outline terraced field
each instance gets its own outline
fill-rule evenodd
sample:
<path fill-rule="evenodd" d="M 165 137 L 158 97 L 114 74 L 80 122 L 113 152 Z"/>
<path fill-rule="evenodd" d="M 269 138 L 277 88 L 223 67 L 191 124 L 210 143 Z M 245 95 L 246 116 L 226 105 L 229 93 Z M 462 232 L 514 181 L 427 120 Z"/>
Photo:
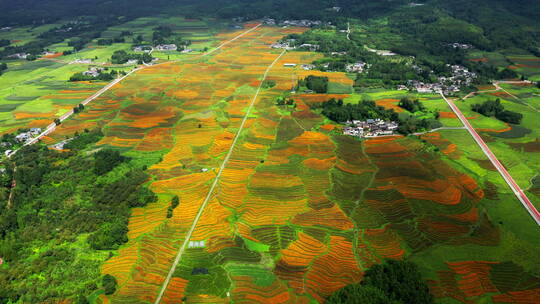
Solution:
<path fill-rule="evenodd" d="M 315 53 L 287 52 L 269 72 L 267 79 L 275 81 L 277 85 L 261 92 L 212 195 L 189 240 L 185 237 L 213 182 L 266 69 L 280 54 L 268 46 L 283 36 L 302 29 L 261 27 L 207 57 L 143 69 L 94 101 L 84 112 L 63 124 L 46 142 L 58 141 L 82 129 L 102 128 L 106 136 L 97 144 L 121 150 L 147 167 L 152 177 L 147 185 L 159 195 L 159 202 L 133 210 L 129 225 L 129 242 L 103 265 L 102 272 L 116 277 L 120 287 L 114 295 L 94 294 L 100 303 L 154 303 L 181 245 L 190 242 L 165 290 L 161 303 L 178 303 L 183 299 L 191 303 L 298 303 L 321 302 L 334 291 L 348 284 L 360 281 L 366 268 L 387 258 L 399 259 L 410 258 L 420 266 L 433 292 L 441 302 L 533 302 L 540 289 L 539 269 L 534 258 L 540 251 L 537 228 L 506 188 L 500 177 L 491 172 L 481 153 L 462 130 L 447 130 L 418 137 L 388 137 L 363 141 L 341 135 L 339 127 L 311 110 L 309 105 L 335 97 L 354 103 L 358 96 L 348 94 L 296 94 L 296 107 L 276 106 L 275 99 L 291 89 L 291 80 L 321 73 L 342 88 L 353 84 L 345 74 L 315 72 L 283 67 L 285 63 L 309 63 L 318 57 Z M 396 92 L 379 92 L 374 99 L 386 106 L 394 107 Z M 169 219 L 166 211 L 174 194 L 180 196 L 180 204 Z M 424 99 L 427 107 L 445 109 L 440 99 L 433 96 Z M 233 32 L 217 36 L 223 42 L 239 34 Z M 445 113 L 448 125 L 452 125 L 454 117 Z"/>

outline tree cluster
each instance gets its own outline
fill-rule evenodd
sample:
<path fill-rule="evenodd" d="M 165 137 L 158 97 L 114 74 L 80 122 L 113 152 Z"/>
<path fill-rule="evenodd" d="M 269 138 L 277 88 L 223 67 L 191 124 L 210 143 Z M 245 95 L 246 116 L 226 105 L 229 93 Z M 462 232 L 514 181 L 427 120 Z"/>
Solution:
<path fill-rule="evenodd" d="M 94 171 L 96 175 L 102 175 L 107 173 L 114 169 L 118 165 L 123 162 L 127 160 L 127 158 L 121 155 L 118 151 L 105 149 L 99 151 L 94 154 L 95 164 Z"/>
<path fill-rule="evenodd" d="M 412 303 L 419 304 L 430 304 L 434 303 L 434 298 L 430 293 L 427 285 L 423 279 L 416 265 L 410 262 L 404 261 L 388 260 L 381 264 L 374 265 L 367 270 L 361 283 L 349 285 L 337 291 L 326 299 L 326 303 L 333 304 L 406 304 Z"/>
<path fill-rule="evenodd" d="M 278 97 L 276 100 L 276 104 L 278 105 L 282 105 L 295 106 L 295 101 L 291 98 Z"/>
<path fill-rule="evenodd" d="M 0 63 L 0 75 L 2 75 L 8 68 L 7 64 L 5 63 Z"/>
<path fill-rule="evenodd" d="M 173 214 L 174 209 L 178 206 L 179 206 L 180 202 L 179 197 L 175 195 L 171 201 L 170 205 L 167 210 L 167 218 L 171 218 Z"/>
<path fill-rule="evenodd" d="M 111 62 L 114 64 L 122 64 L 126 63 L 130 60 L 137 60 L 139 64 L 151 62 L 153 58 L 152 57 L 151 55 L 147 53 L 139 54 L 128 53 L 124 50 L 116 50 L 111 57 Z"/>
<path fill-rule="evenodd" d="M 6 162 L 6 168 L 17 168 L 8 170 L 8 181 L 0 187 L 14 192 L 11 206 L 7 205 L 7 196 L 0 195 L 0 255 L 10 266 L 0 273 L 0 302 L 26 302 L 30 303 L 57 302 L 63 299 L 88 295 L 101 286 L 110 293 L 114 292 L 113 284 L 101 282 L 99 264 L 86 256 L 99 256 L 95 250 L 109 250 L 117 248 L 127 240 L 127 226 L 132 207 L 140 207 L 157 199 L 156 195 L 144 186 L 150 176 L 142 169 L 137 167 L 124 157 L 121 167 L 118 163 L 119 157 L 114 153 L 105 152 L 110 157 L 92 156 L 80 150 L 100 138 L 100 131 L 88 131 L 78 136 L 69 144 L 73 150 L 65 152 L 57 152 L 39 144 L 24 147 Z M 111 172 L 98 176 L 94 170 L 99 161 L 111 161 L 116 164 Z M 29 277 L 30 273 L 50 278 L 47 280 L 36 280 Z M 10 190 L 12 177 L 16 186 Z"/>
<path fill-rule="evenodd" d="M 318 76 L 310 75 L 303 80 L 299 80 L 298 86 L 300 87 L 304 86 L 313 91 L 317 93 L 327 93 L 328 89 L 328 84 L 329 80 L 328 77 L 322 76 Z"/>
<path fill-rule="evenodd" d="M 73 113 L 75 114 L 79 113 L 85 109 L 83 108 L 85 108 L 83 104 L 81 104 L 77 105 L 77 106 L 73 108 Z"/>
<path fill-rule="evenodd" d="M 472 110 L 485 116 L 491 117 L 494 116 L 498 119 L 505 122 L 515 124 L 520 124 L 523 117 L 522 113 L 512 112 L 514 111 L 505 110 L 504 106 L 501 104 L 500 99 L 497 98 L 496 100 L 488 100 L 481 104 L 473 104 L 471 107 Z"/>
<path fill-rule="evenodd" d="M 397 113 L 390 109 L 385 109 L 384 107 L 376 105 L 375 102 L 366 100 L 361 101 L 356 104 L 344 104 L 342 100 L 337 100 L 333 98 L 325 102 L 318 104 L 312 104 L 312 108 L 318 109 L 322 109 L 322 114 L 335 122 L 343 122 L 355 120 L 378 119 L 396 121 L 399 119 Z"/>
<path fill-rule="evenodd" d="M 114 79 L 118 76 L 119 72 L 115 70 L 111 70 L 109 73 L 102 71 L 96 76 L 95 77 L 91 75 L 86 75 L 81 72 L 76 73 L 71 76 L 70 77 L 68 81 L 70 82 L 85 81 L 93 81 L 97 80 L 102 81 L 110 81 Z"/>
<path fill-rule="evenodd" d="M 399 101 L 398 106 L 412 113 L 425 111 L 426 109 L 424 105 L 417 99 L 411 99 L 407 97 L 403 98 Z"/>

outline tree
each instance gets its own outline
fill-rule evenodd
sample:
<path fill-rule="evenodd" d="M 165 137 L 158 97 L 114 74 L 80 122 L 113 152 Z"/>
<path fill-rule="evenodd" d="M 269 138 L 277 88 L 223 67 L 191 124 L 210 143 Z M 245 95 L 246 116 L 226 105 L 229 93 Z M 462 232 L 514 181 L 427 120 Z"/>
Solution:
<path fill-rule="evenodd" d="M 167 218 L 171 218 L 173 214 L 173 211 L 179 204 L 180 203 L 179 198 L 178 196 L 174 196 L 172 200 L 171 199 L 171 203 L 167 210 Z"/>
<path fill-rule="evenodd" d="M 95 168 L 94 172 L 98 175 L 102 175 L 110 171 L 119 164 L 125 161 L 127 158 L 124 157 L 117 151 L 105 149 L 99 151 L 94 154 L 95 164 Z"/>
<path fill-rule="evenodd" d="M 403 303 L 407 303 L 426 304 L 434 302 L 433 297 L 429 292 L 427 284 L 423 281 L 420 273 L 416 265 L 411 262 L 403 261 L 389 260 L 384 263 L 375 265 L 370 268 L 366 271 L 362 285 L 376 287 L 383 291 L 390 299 L 399 301 Z"/>
<path fill-rule="evenodd" d="M 54 121 L 54 122 L 57 126 L 61 124 L 61 120 L 58 118 L 57 117 Z"/>
<path fill-rule="evenodd" d="M 349 285 L 335 292 L 327 299 L 327 303 L 337 304 L 338 303 L 381 304 L 385 303 L 406 304 L 412 303 L 419 304 L 433 304 L 434 300 L 416 265 L 410 262 L 404 261 L 388 260 L 381 264 L 374 265 L 365 272 L 364 278 L 360 284 L 355 284 Z"/>
<path fill-rule="evenodd" d="M 522 113 L 512 112 L 514 111 L 505 110 L 504 106 L 500 103 L 500 99 L 497 98 L 496 100 L 488 100 L 481 104 L 473 104 L 471 107 L 472 110 L 481 114 L 489 117 L 494 116 L 498 119 L 505 122 L 515 124 L 520 124 L 523 117 Z"/>
<path fill-rule="evenodd" d="M 171 201 L 171 206 L 173 209 L 177 207 L 179 204 L 180 203 L 179 198 L 176 194 Z"/>
<path fill-rule="evenodd" d="M 331 304 L 389 304 L 396 301 L 391 301 L 385 293 L 379 289 L 375 287 L 371 286 L 365 286 L 358 284 L 351 284 L 339 290 L 334 293 L 327 299 L 326 303 Z"/>
<path fill-rule="evenodd" d="M 117 285 L 117 281 L 115 277 L 109 274 L 107 274 L 103 276 L 102 281 L 102 286 L 106 295 L 110 295 L 114 293 L 116 291 Z"/>
<path fill-rule="evenodd" d="M 410 99 L 406 97 L 404 98 L 403 98 L 399 101 L 398 106 L 412 113 L 414 113 L 420 111 L 424 111 L 426 110 L 423 104 L 416 99 Z"/>
<path fill-rule="evenodd" d="M 78 304 L 90 304 L 90 303 L 87 298 L 83 295 L 79 295 L 77 298 L 75 303 Z"/>
<path fill-rule="evenodd" d="M 122 222 L 118 220 L 112 223 L 106 223 L 99 227 L 99 229 L 88 237 L 88 242 L 93 249 L 100 250 L 104 250 L 117 249 L 119 245 L 127 242 L 127 225 Z"/>
<path fill-rule="evenodd" d="M 503 110 L 495 115 L 496 118 L 502 121 L 509 123 L 516 124 L 520 124 L 523 117 L 524 116 L 520 113 L 514 112 L 513 111 Z"/>
<path fill-rule="evenodd" d="M 328 77 L 324 77 L 318 76 L 309 75 L 305 80 L 306 86 L 308 89 L 312 90 L 317 93 L 326 93 L 328 88 Z"/>

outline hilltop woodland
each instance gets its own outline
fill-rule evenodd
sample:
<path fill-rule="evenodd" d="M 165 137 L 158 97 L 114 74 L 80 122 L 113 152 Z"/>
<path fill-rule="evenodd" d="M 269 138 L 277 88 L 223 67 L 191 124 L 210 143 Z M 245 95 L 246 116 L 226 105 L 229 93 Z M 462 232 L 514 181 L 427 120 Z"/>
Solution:
<path fill-rule="evenodd" d="M 98 141 L 102 136 L 101 131 L 90 131 L 79 135 L 67 145 L 68 152 L 57 152 L 39 144 L 25 147 L 4 164 L 8 171 L 0 177 L 0 255 L 9 266 L 0 273 L 0 303 L 23 301 L 28 303 L 47 302 L 69 298 L 84 298 L 94 291 L 103 288 L 110 292 L 113 284 L 110 278 L 102 280 L 98 266 L 110 256 L 108 250 L 114 250 L 127 241 L 127 225 L 131 207 L 141 207 L 157 199 L 156 195 L 144 186 L 149 177 L 144 168 L 138 167 L 128 158 L 115 151 L 104 149 L 89 155 L 82 151 L 89 145 Z M 64 284 L 49 284 L 59 279 Z"/>
<path fill-rule="evenodd" d="M 422 276 L 415 264 L 405 261 L 388 260 L 381 264 L 377 264 L 370 267 L 365 273 L 362 282 L 358 284 L 351 284 L 335 292 L 327 299 L 326 303 L 333 304 L 405 304 L 411 303 L 420 304 L 430 304 L 434 303 L 433 296 L 429 293 L 429 289 L 426 283 L 422 280 Z"/>
<path fill-rule="evenodd" d="M 433 129 L 441 127 L 443 125 L 438 121 L 439 115 L 437 112 L 429 113 L 418 100 L 412 100 L 404 97 L 399 103 L 399 106 L 411 112 L 399 114 L 392 109 L 387 109 L 381 106 L 376 105 L 376 103 L 370 100 L 362 100 L 355 104 L 348 103 L 344 105 L 343 100 L 337 100 L 333 98 L 325 102 L 311 105 L 312 109 L 319 109 L 324 116 L 336 122 L 341 123 L 354 120 L 379 119 L 387 121 L 395 121 L 399 123 L 398 132 L 405 135 L 417 132 L 427 131 Z"/>

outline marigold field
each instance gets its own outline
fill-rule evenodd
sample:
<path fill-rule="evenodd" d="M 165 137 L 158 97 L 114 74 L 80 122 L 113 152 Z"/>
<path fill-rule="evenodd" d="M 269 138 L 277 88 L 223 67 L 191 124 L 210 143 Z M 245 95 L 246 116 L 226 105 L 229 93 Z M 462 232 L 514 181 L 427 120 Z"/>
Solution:
<path fill-rule="evenodd" d="M 189 242 L 204 242 L 204 246 L 187 247 L 165 291 L 161 303 L 197 302 L 210 303 L 300 303 L 321 302 L 334 291 L 361 280 L 365 269 L 386 259 L 411 259 L 418 264 L 436 298 L 443 303 L 461 302 L 532 303 L 540 294 L 540 267 L 526 257 L 538 256 L 538 235 L 528 231 L 537 229 L 496 175 L 482 175 L 475 171 L 483 159 L 469 150 L 475 145 L 455 139 L 459 130 L 406 137 L 396 136 L 363 141 L 342 135 L 339 127 L 311 109 L 310 104 L 349 95 L 295 94 L 296 107 L 277 106 L 275 100 L 291 89 L 291 79 L 305 77 L 315 72 L 285 67 L 285 63 L 307 64 L 321 56 L 313 53 L 288 51 L 271 69 L 267 78 L 276 82 L 276 86 L 261 91 Z M 152 177 L 147 186 L 160 196 L 158 202 L 133 210 L 129 224 L 129 240 L 102 267 L 102 272 L 117 277 L 119 288 L 112 296 L 99 296 L 100 303 L 153 303 L 229 149 L 266 69 L 280 54 L 268 46 L 289 33 L 300 33 L 303 29 L 260 27 L 210 55 L 146 68 L 125 80 L 91 103 L 84 112 L 65 122 L 48 140 L 58 141 L 83 128 L 101 128 L 106 136 L 96 145 L 115 148 L 147 165 Z M 341 85 L 352 85 L 353 81 L 344 74 L 316 72 Z M 165 216 L 173 195 L 178 195 L 181 201 L 170 219 Z M 538 143 L 515 143 L 515 148 L 538 151 Z M 376 103 L 396 109 L 397 99 L 381 99 Z M 240 33 L 220 34 L 219 39 L 226 41 Z M 513 217 L 507 220 L 502 215 L 508 210 L 515 210 Z M 77 93 L 61 92 L 57 99 Z M 443 113 L 442 117 L 452 119 L 452 113 Z M 516 259 L 512 252 L 522 252 Z"/>

